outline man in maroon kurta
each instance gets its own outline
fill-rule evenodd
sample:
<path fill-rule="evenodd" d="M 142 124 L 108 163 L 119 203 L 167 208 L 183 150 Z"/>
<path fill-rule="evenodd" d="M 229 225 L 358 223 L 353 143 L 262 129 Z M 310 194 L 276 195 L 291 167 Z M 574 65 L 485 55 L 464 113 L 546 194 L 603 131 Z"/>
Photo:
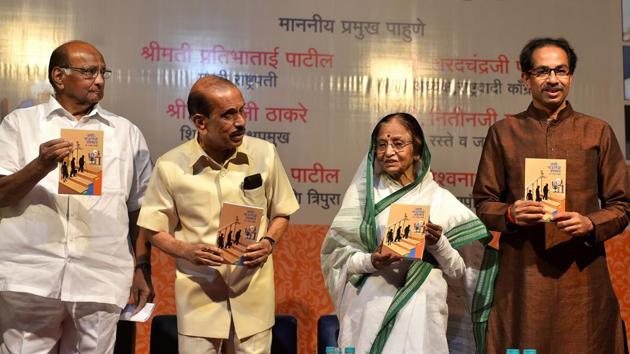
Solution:
<path fill-rule="evenodd" d="M 605 121 L 575 112 L 566 99 L 573 78 L 577 57 L 566 40 L 545 38 L 531 40 L 523 49 L 520 56 L 523 80 L 532 93 L 532 102 L 527 110 L 498 122 L 489 129 L 480 161 L 473 193 L 477 214 L 490 229 L 501 232 L 500 243 L 499 272 L 496 278 L 494 300 L 488 323 L 487 340 L 487 354 L 505 353 L 506 348 L 536 348 L 539 354 L 624 353 L 624 334 L 617 300 L 612 289 L 607 267 L 604 241 L 622 232 L 629 221 L 630 200 L 625 161 L 613 131 Z M 566 159 L 566 212 L 560 212 L 548 223 L 542 223 L 543 203 L 524 199 L 524 158 Z"/>

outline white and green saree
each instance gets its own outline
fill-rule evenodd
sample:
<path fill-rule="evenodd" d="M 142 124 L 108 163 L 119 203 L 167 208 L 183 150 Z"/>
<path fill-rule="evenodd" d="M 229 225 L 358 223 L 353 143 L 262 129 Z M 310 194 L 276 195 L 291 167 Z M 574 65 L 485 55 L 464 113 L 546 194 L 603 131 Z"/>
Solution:
<path fill-rule="evenodd" d="M 472 309 L 473 298 L 484 252 L 484 244 L 489 242 L 490 235 L 475 214 L 458 201 L 453 195 L 435 182 L 429 169 L 431 156 L 425 143 L 422 160 L 415 166 L 417 179 L 404 187 L 374 168 L 374 152 L 372 148 L 360 166 L 345 194 L 342 205 L 331 226 L 322 245 L 321 263 L 326 285 L 333 299 L 340 322 L 339 346 L 355 346 L 358 353 L 472 353 L 474 349 L 472 312 L 479 314 L 480 309 Z M 435 246 L 427 246 L 427 250 L 438 263 L 439 267 L 423 261 L 402 261 L 380 270 L 373 269 L 370 255 L 380 244 L 389 213 L 389 206 L 395 203 L 406 204 L 430 205 L 430 221 L 443 227 L 443 235 Z M 487 305 L 487 299 L 476 298 L 475 303 Z"/>

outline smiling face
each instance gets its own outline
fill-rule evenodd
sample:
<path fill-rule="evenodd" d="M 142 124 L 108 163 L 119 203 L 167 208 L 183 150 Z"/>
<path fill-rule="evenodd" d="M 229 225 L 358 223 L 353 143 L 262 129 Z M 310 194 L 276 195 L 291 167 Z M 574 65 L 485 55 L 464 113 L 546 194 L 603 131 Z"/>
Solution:
<path fill-rule="evenodd" d="M 205 89 L 204 94 L 211 108 L 209 117 L 198 114 L 192 117 L 199 132 L 199 142 L 206 153 L 216 161 L 220 163 L 224 162 L 242 143 L 245 133 L 245 128 L 246 122 L 244 112 L 245 103 L 241 93 L 235 86 L 222 84 L 224 85 L 214 85 Z"/>
<path fill-rule="evenodd" d="M 376 160 L 380 168 L 392 178 L 404 185 L 415 180 L 414 166 L 414 162 L 419 160 L 419 155 L 414 155 L 413 141 L 411 132 L 401 122 L 399 118 L 395 117 L 389 121 L 380 125 L 376 140 Z"/>
<path fill-rule="evenodd" d="M 559 77 L 555 71 L 551 71 L 547 77 L 542 78 L 530 73 L 522 73 L 522 79 L 526 85 L 531 91 L 534 106 L 549 113 L 553 113 L 563 106 L 570 89 L 572 78 L 572 73 Z M 559 68 L 569 68 L 569 61 L 566 52 L 561 48 L 554 46 L 547 46 L 536 49 L 532 54 L 533 72 L 541 68 L 548 68 L 552 69 Z"/>

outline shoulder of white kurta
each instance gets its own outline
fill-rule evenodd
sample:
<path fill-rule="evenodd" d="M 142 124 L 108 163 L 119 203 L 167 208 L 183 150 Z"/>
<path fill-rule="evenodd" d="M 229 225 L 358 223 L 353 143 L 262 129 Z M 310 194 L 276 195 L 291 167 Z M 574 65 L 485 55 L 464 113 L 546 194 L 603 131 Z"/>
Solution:
<path fill-rule="evenodd" d="M 43 104 L 40 104 L 24 108 L 19 108 L 14 110 L 8 114 L 5 118 L 7 118 L 24 115 L 25 116 L 32 116 L 39 110 L 44 110 L 46 103 L 41 103 Z"/>
<path fill-rule="evenodd" d="M 136 135 L 142 134 L 139 128 L 130 120 L 126 118 L 111 112 L 105 109 L 100 105 L 98 109 L 98 113 L 104 118 L 110 121 L 116 130 L 125 130 Z"/>
<path fill-rule="evenodd" d="M 45 110 L 46 103 L 42 103 L 37 105 L 25 108 L 19 108 L 12 111 L 5 116 L 1 121 L 2 123 L 5 122 L 10 123 L 13 125 L 18 125 L 25 122 L 21 120 L 37 120 L 44 116 L 43 115 Z M 31 122 L 26 122 L 28 124 L 31 124 Z"/>

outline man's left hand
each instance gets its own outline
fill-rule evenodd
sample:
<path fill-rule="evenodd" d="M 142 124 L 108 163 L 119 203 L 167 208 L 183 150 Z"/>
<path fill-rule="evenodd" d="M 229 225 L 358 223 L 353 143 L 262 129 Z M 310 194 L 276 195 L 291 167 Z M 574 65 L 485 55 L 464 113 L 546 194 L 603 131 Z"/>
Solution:
<path fill-rule="evenodd" d="M 551 221 L 555 222 L 557 226 L 560 230 L 564 231 L 574 237 L 580 237 L 587 236 L 594 228 L 592 221 L 587 217 L 577 212 L 561 212 L 554 216 Z"/>
<path fill-rule="evenodd" d="M 136 308 L 132 315 L 134 315 L 142 309 L 147 302 L 152 302 L 155 295 L 152 284 L 150 266 L 137 266 L 134 272 L 129 303 L 136 304 Z"/>
<path fill-rule="evenodd" d="M 263 265 L 271 254 L 273 249 L 273 247 L 269 241 L 264 239 L 256 243 L 250 245 L 246 248 L 246 252 L 243 256 L 245 260 L 244 265 L 252 268 Z"/>

